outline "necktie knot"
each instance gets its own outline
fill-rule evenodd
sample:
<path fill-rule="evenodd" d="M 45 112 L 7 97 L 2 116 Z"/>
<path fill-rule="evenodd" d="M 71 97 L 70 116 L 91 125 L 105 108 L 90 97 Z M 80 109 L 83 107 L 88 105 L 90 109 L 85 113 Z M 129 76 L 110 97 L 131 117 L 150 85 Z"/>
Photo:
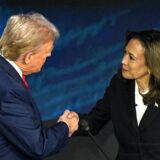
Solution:
<path fill-rule="evenodd" d="M 29 86 L 26 80 L 25 75 L 22 75 L 22 79 L 24 84 L 27 89 L 29 89 Z"/>

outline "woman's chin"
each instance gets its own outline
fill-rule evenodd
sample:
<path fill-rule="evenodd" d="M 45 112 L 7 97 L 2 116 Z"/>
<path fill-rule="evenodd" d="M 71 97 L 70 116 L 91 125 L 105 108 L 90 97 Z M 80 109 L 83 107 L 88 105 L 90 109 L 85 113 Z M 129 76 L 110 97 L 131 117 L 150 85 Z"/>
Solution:
<path fill-rule="evenodd" d="M 122 71 L 122 77 L 126 79 L 132 79 L 132 77 L 127 73 L 125 72 L 127 71 Z"/>

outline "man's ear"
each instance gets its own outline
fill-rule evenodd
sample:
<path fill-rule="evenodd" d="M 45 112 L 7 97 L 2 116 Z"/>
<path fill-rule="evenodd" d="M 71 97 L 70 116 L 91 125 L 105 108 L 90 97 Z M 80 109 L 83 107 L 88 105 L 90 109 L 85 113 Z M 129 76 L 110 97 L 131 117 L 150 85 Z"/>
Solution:
<path fill-rule="evenodd" d="M 33 53 L 31 52 L 27 53 L 26 53 L 24 57 L 24 62 L 25 64 L 29 64 L 32 60 L 33 56 Z"/>

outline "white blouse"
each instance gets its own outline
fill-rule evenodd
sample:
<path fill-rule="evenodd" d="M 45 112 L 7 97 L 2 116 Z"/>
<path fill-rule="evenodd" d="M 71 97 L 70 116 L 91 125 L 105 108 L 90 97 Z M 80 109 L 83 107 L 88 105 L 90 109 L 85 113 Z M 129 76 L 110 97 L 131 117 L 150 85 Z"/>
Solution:
<path fill-rule="evenodd" d="M 141 94 L 145 94 L 149 92 L 147 91 L 145 92 L 140 94 L 139 92 L 137 83 L 135 81 L 135 98 L 136 110 L 137 122 L 139 127 L 139 125 L 141 120 L 147 108 L 147 104 L 146 106 L 143 102 L 143 98 Z"/>

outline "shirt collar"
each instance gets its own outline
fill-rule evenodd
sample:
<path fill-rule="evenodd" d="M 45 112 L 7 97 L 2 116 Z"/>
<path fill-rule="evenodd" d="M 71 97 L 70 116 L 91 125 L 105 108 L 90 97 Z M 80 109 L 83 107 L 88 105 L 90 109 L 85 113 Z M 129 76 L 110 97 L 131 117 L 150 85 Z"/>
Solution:
<path fill-rule="evenodd" d="M 22 76 L 22 71 L 21 70 L 15 62 L 10 60 L 6 58 L 6 59 L 14 68 L 18 73 L 20 76 L 21 78 Z"/>
<path fill-rule="evenodd" d="M 15 62 L 4 57 L 3 54 L 0 54 L 3 58 L 5 58 L 6 61 L 10 63 L 20 76 L 22 79 L 22 71 L 21 70 Z"/>

